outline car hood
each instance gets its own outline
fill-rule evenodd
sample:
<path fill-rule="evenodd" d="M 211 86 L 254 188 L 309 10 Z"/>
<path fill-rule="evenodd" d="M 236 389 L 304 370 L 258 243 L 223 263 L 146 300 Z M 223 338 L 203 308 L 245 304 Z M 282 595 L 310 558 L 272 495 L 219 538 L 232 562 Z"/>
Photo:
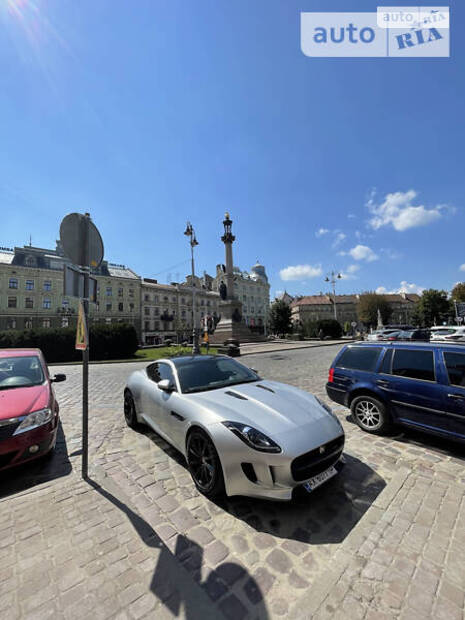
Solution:
<path fill-rule="evenodd" d="M 49 406 L 50 394 L 49 385 L 46 383 L 36 386 L 22 387 L 0 390 L 0 420 L 15 417 L 23 416 L 35 411 L 45 408 Z"/>
<path fill-rule="evenodd" d="M 242 384 L 192 395 L 197 402 L 217 414 L 217 421 L 232 421 L 250 425 L 266 434 L 283 442 L 290 438 L 294 444 L 301 432 L 322 435 L 322 441 L 331 439 L 343 433 L 342 427 L 337 419 L 331 415 L 323 408 L 312 394 L 289 385 L 271 381 L 260 381 L 256 383 Z"/>

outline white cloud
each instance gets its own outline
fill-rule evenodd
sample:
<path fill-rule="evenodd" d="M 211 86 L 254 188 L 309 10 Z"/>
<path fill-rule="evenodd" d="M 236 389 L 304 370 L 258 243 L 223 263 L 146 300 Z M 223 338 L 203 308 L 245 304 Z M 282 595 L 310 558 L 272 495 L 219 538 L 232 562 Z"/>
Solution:
<path fill-rule="evenodd" d="M 330 232 L 330 230 L 329 229 L 321 228 L 319 230 L 315 232 L 315 236 L 317 237 L 321 237 L 326 234 Z"/>
<path fill-rule="evenodd" d="M 275 293 L 275 299 L 279 297 L 284 294 L 284 291 L 282 290 L 276 290 Z"/>
<path fill-rule="evenodd" d="M 465 263 L 463 264 L 459 267 L 460 272 L 461 271 L 465 271 Z"/>
<path fill-rule="evenodd" d="M 392 290 L 387 290 L 385 287 L 381 286 L 376 289 L 376 293 L 381 294 L 395 294 L 404 293 L 417 294 L 421 295 L 425 288 L 413 283 L 409 283 L 406 281 L 402 281 L 399 288 Z"/>
<path fill-rule="evenodd" d="M 336 236 L 333 242 L 332 247 L 334 249 L 340 245 L 346 238 L 346 234 L 345 234 L 342 232 L 338 232 L 334 231 L 336 234 Z"/>
<path fill-rule="evenodd" d="M 339 252 L 340 256 L 349 255 L 354 259 L 358 261 L 363 260 L 369 262 L 375 261 L 379 258 L 377 254 L 369 247 L 364 245 L 359 244 L 347 252 Z"/>
<path fill-rule="evenodd" d="M 358 217 L 355 214 L 351 213 L 349 213 L 347 217 L 349 218 L 347 219 L 355 219 Z"/>
<path fill-rule="evenodd" d="M 395 192 L 386 195 L 383 203 L 376 205 L 374 198 L 374 193 L 371 194 L 366 205 L 373 217 L 369 220 L 369 224 L 373 229 L 377 230 L 384 226 L 392 225 L 395 230 L 400 231 L 404 231 L 410 228 L 428 225 L 442 217 L 442 211 L 447 207 L 444 205 L 437 205 L 430 209 L 425 208 L 423 205 L 414 206 L 412 202 L 417 196 L 416 190 L 409 190 L 406 192 Z"/>
<path fill-rule="evenodd" d="M 348 266 L 347 271 L 348 273 L 352 273 L 352 274 L 356 272 L 360 269 L 360 265 L 354 264 L 352 264 Z"/>
<path fill-rule="evenodd" d="M 285 281 L 292 280 L 303 280 L 307 278 L 311 278 L 323 275 L 322 268 L 319 264 L 314 266 L 306 264 L 307 265 L 301 265 L 289 266 L 280 270 L 280 275 L 281 279 Z"/>

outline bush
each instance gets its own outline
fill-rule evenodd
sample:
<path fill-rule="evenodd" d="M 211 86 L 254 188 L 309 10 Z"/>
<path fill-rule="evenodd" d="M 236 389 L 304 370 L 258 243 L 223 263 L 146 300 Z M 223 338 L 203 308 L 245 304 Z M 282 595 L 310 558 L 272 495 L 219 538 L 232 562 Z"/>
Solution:
<path fill-rule="evenodd" d="M 323 333 L 323 337 L 328 337 L 336 339 L 340 338 L 342 335 L 342 328 L 339 322 L 334 319 L 323 319 L 316 321 L 308 321 L 303 324 L 303 331 L 306 337 L 313 338 L 319 338 L 321 329 Z"/>
<path fill-rule="evenodd" d="M 75 349 L 76 330 L 72 328 L 65 328 L 47 329 L 43 328 L 20 331 L 10 331 L 0 332 L 0 348 L 37 348 L 41 349 L 48 363 L 76 361 L 82 359 L 82 352 Z M 132 325 L 119 323 L 115 324 L 98 324 L 90 326 L 90 360 L 123 359 L 133 357 L 138 348 L 138 340 L 136 331 Z"/>

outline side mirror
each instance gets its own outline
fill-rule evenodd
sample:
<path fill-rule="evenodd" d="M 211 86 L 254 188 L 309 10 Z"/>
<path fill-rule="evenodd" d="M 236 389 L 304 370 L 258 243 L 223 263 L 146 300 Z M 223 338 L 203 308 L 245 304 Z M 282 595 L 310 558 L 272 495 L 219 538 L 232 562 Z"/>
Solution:
<path fill-rule="evenodd" d="M 65 381 L 66 379 L 66 375 L 64 374 L 56 374 L 51 380 L 52 382 L 56 382 L 56 383 Z"/>
<path fill-rule="evenodd" d="M 175 388 L 173 383 L 168 379 L 164 379 L 157 382 L 157 387 L 161 390 L 166 392 L 170 392 L 174 391 Z"/>
<path fill-rule="evenodd" d="M 250 368 L 250 370 L 257 374 L 259 374 L 257 369 L 253 368 Z"/>

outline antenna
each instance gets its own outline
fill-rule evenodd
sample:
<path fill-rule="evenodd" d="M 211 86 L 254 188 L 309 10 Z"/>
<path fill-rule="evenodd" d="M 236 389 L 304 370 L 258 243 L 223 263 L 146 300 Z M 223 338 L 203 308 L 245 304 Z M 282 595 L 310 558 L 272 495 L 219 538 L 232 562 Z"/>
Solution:
<path fill-rule="evenodd" d="M 30 234 L 29 242 L 29 246 L 32 247 L 32 237 Z"/>

